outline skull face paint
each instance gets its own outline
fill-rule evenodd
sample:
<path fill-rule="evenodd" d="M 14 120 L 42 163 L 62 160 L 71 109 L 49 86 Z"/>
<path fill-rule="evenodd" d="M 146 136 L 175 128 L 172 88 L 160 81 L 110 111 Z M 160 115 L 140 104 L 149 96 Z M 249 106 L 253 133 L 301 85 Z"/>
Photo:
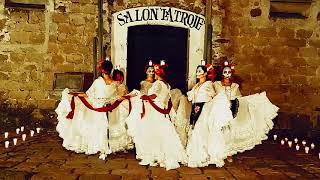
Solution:
<path fill-rule="evenodd" d="M 232 74 L 232 71 L 230 67 L 225 67 L 223 70 L 223 77 L 226 78 L 231 78 Z"/>
<path fill-rule="evenodd" d="M 203 68 L 199 66 L 196 70 L 196 76 L 197 78 L 201 78 L 205 73 L 206 72 L 202 69 Z"/>
<path fill-rule="evenodd" d="M 155 71 L 153 66 L 151 66 L 147 68 L 146 74 L 149 75 L 154 75 L 155 74 L 154 70 Z"/>

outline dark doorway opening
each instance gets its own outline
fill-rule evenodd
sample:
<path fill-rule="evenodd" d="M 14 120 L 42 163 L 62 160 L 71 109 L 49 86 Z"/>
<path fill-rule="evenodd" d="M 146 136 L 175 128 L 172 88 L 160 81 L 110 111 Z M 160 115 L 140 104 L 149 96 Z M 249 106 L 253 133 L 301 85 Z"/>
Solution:
<path fill-rule="evenodd" d="M 188 75 L 188 59 L 187 55 L 188 49 L 188 29 L 168 26 L 150 25 L 142 25 L 140 26 L 133 26 L 128 28 L 127 67 L 127 85 L 130 90 L 140 88 L 140 81 L 144 80 L 146 77 L 144 70 L 145 66 L 151 58 L 152 62 L 159 63 L 163 58 L 169 66 L 168 70 L 169 76 L 168 80 L 172 88 L 178 88 L 184 93 L 187 89 L 187 81 L 186 79 Z"/>

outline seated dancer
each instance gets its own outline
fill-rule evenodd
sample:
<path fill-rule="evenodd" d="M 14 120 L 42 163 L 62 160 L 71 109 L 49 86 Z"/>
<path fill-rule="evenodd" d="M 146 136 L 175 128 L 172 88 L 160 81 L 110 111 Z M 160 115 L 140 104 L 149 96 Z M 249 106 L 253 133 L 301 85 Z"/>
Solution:
<path fill-rule="evenodd" d="M 223 93 L 215 94 L 212 81 L 207 81 L 207 67 L 203 64 L 198 66 L 196 71 L 197 83 L 187 94 L 189 99 L 192 103 L 192 110 L 190 118 L 190 133 L 186 150 L 188 157 L 188 167 L 202 167 L 207 166 L 210 164 L 214 164 L 218 167 L 222 167 L 224 164 L 224 159 L 227 157 L 228 149 L 223 137 L 223 127 L 227 126 L 232 118 L 231 111 L 228 109 L 230 104 L 227 98 Z"/>
<path fill-rule="evenodd" d="M 55 111 L 58 115 L 58 123 L 56 129 L 63 140 L 63 145 L 66 149 L 74 151 L 77 153 L 94 154 L 99 152 L 104 155 L 111 153 L 108 143 L 107 128 L 108 130 L 108 119 L 105 112 L 100 112 L 92 110 L 92 108 L 99 108 L 104 106 L 105 104 L 113 102 L 117 96 L 116 86 L 111 77 L 111 73 L 113 66 L 111 62 L 106 60 L 104 60 L 99 63 L 99 69 L 101 72 L 101 76 L 96 79 L 88 90 L 84 93 L 72 93 L 74 96 L 69 95 L 69 89 L 65 89 L 62 93 L 62 99 Z M 92 106 L 91 109 L 87 107 Z"/>
<path fill-rule="evenodd" d="M 128 136 L 126 126 L 125 120 L 129 114 L 130 108 L 129 110 L 130 103 L 131 102 L 127 100 L 123 100 L 120 105 L 112 111 L 108 112 L 109 124 L 109 145 L 112 152 L 112 153 L 121 151 L 125 151 L 126 153 L 126 150 L 133 149 L 133 144 L 132 139 Z M 113 76 L 112 76 L 117 86 L 117 91 L 119 96 L 124 96 L 128 94 L 128 92 L 127 88 L 125 84 L 123 84 L 124 79 L 124 75 L 119 66 L 117 66 L 113 72 Z"/>
<path fill-rule="evenodd" d="M 234 118 L 230 124 L 230 128 L 227 128 L 225 133 L 228 138 L 229 154 L 233 154 L 254 148 L 254 145 L 261 144 L 263 140 L 267 139 L 267 135 L 269 131 L 273 128 L 273 124 L 272 119 L 277 116 L 277 112 L 279 108 L 271 103 L 267 97 L 265 92 L 255 94 L 247 96 L 242 96 L 239 89 L 239 85 L 233 81 L 232 75 L 235 70 L 235 64 L 231 64 L 226 61 L 221 68 L 223 76 L 223 80 L 214 82 L 214 88 L 217 93 L 224 93 L 228 98 L 231 102 L 230 108 L 232 112 Z M 228 161 L 232 161 L 232 157 L 228 157 Z"/>
<path fill-rule="evenodd" d="M 161 65 L 155 65 L 155 76 L 156 80 L 148 91 L 148 95 L 137 96 L 131 99 L 132 103 L 132 110 L 127 119 L 128 128 L 128 132 L 133 138 L 136 148 L 136 155 L 137 159 L 141 159 L 140 165 L 146 165 L 155 166 L 159 163 L 160 167 L 164 167 L 168 170 L 180 167 L 179 162 L 184 162 L 186 158 L 186 155 L 183 147 L 168 114 L 171 110 L 172 104 L 170 98 L 170 87 L 167 81 L 167 65 L 162 62 Z"/>
<path fill-rule="evenodd" d="M 146 75 L 146 79 L 140 82 L 140 93 L 144 95 L 148 93 L 148 91 L 151 87 L 154 81 L 154 65 L 152 61 L 151 60 L 148 62 L 148 66 L 147 64 L 145 68 Z"/>

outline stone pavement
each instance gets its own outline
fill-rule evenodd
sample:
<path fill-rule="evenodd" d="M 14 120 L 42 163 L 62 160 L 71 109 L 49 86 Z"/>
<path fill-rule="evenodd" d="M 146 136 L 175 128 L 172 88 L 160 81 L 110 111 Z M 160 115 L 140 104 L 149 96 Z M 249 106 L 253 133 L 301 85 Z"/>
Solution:
<path fill-rule="evenodd" d="M 265 141 L 262 145 L 258 145 L 255 149 L 239 154 L 234 157 L 234 162 L 228 163 L 222 168 L 217 168 L 213 166 L 202 168 L 194 168 L 182 167 L 175 170 L 166 171 L 164 168 L 156 167 L 140 166 L 135 158 L 134 152 L 111 154 L 106 161 L 98 159 L 98 155 L 93 155 L 89 156 L 82 154 L 77 154 L 63 149 L 61 145 L 61 140 L 55 131 L 51 130 L 44 130 L 39 134 L 37 134 L 33 137 L 27 137 L 27 141 L 23 142 L 20 137 L 17 146 L 12 146 L 12 137 L 9 137 L 10 145 L 8 149 L 4 149 L 4 138 L 2 134 L 0 140 L 1 144 L 0 149 L 0 179 L 30 179 L 34 180 L 43 179 L 59 179 L 63 180 L 76 179 L 82 180 L 101 179 L 115 180 L 120 179 L 195 179 L 263 179 L 289 179 L 293 178 L 302 179 L 320 179 L 320 161 L 317 154 L 319 150 L 311 150 L 311 154 L 305 154 L 301 149 L 299 152 L 282 146 L 278 143 L 276 143 L 271 140 Z"/>

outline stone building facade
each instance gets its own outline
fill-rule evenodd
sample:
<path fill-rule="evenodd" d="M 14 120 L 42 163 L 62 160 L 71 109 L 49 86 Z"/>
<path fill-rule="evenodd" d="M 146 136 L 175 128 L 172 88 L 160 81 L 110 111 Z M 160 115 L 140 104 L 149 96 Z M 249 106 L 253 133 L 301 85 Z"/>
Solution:
<path fill-rule="evenodd" d="M 320 118 L 317 109 L 320 105 L 320 1 L 313 1 L 307 11 L 306 18 L 286 18 L 270 17 L 271 0 L 213 0 L 211 21 L 213 26 L 212 43 L 212 62 L 219 63 L 226 59 L 230 59 L 237 64 L 236 73 L 241 79 L 241 88 L 243 95 L 265 91 L 272 102 L 281 108 L 278 120 L 278 128 L 293 128 L 302 125 L 307 128 L 320 128 Z M 24 113 L 37 114 L 37 118 L 47 118 L 46 114 L 55 108 L 59 97 L 59 92 L 54 90 L 55 73 L 74 72 L 92 72 L 93 54 L 93 39 L 97 34 L 97 19 L 98 11 L 97 0 L 48 0 L 45 10 L 33 10 L 11 9 L 5 8 L 4 0 L 0 4 L 0 100 L 2 111 L 13 110 L 25 110 Z M 103 3 L 104 15 L 104 44 L 108 47 L 112 47 L 112 14 L 126 9 L 147 6 L 154 6 L 173 7 L 205 16 L 205 1 L 200 0 L 108 0 Z"/>

